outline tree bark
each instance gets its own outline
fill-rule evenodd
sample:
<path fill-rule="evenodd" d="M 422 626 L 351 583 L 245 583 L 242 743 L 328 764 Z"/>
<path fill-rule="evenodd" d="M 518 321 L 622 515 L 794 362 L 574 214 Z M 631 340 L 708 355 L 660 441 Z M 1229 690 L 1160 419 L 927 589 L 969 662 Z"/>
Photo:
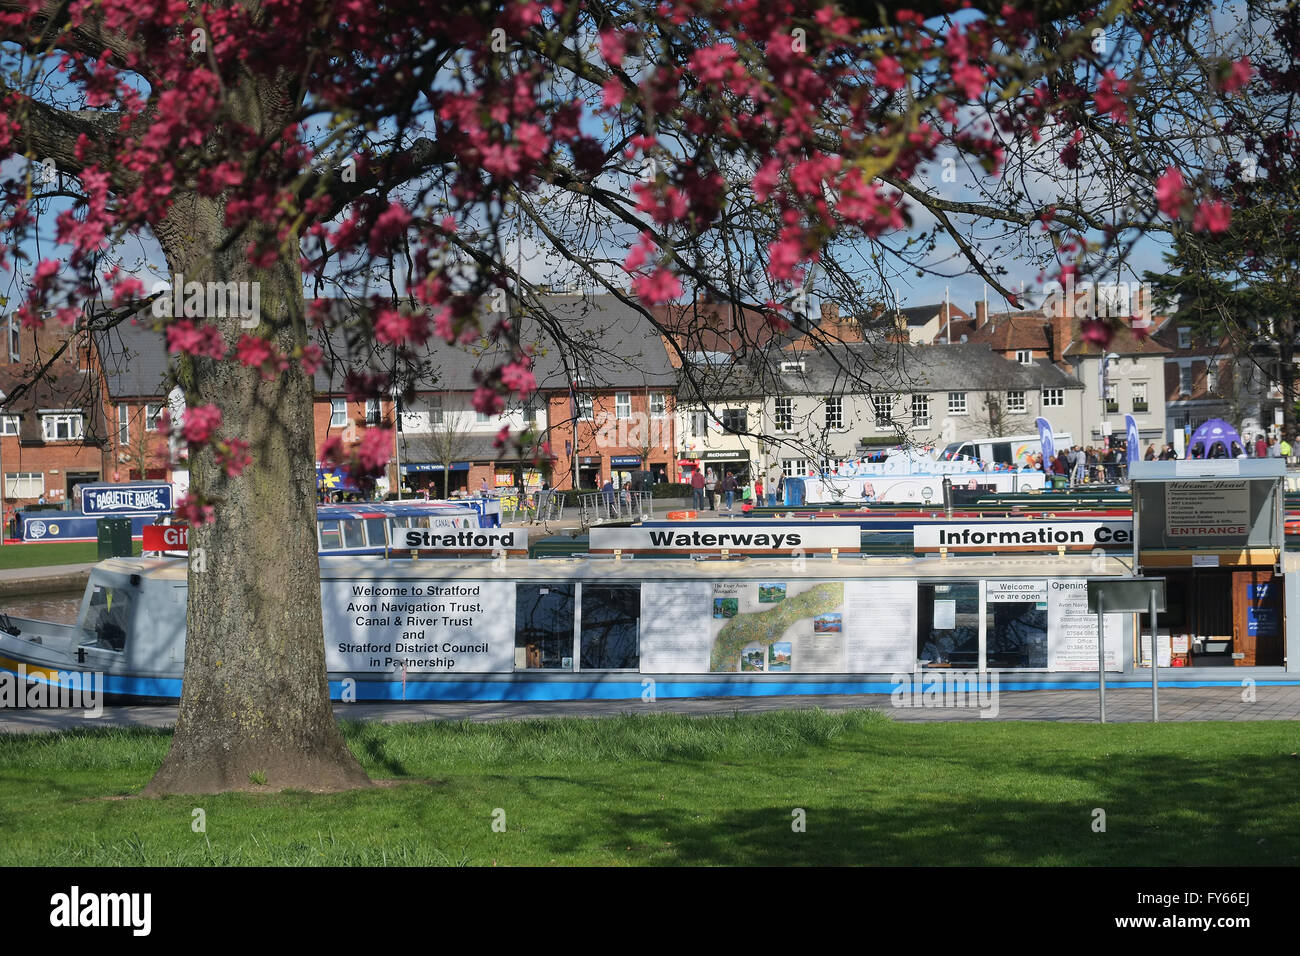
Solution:
<path fill-rule="evenodd" d="M 191 487 L 219 501 L 214 521 L 191 529 L 185 677 L 172 748 L 144 794 L 203 793 L 266 787 L 328 791 L 368 786 L 371 782 L 345 744 L 333 714 L 326 672 L 316 537 L 313 407 L 312 383 L 297 362 L 269 378 L 238 363 L 187 358 L 179 373 L 192 405 L 214 403 L 223 414 L 222 436 L 247 439 L 254 462 L 238 477 L 225 476 L 209 446 L 191 459 Z M 306 340 L 305 310 L 294 237 L 273 268 L 258 271 L 247 262 L 244 237 L 218 252 L 226 237 L 219 202 L 192 195 L 158 229 L 174 277 L 183 272 L 185 281 L 258 282 L 261 324 L 285 355 Z M 231 345 L 247 330 L 236 316 L 214 319 Z"/>

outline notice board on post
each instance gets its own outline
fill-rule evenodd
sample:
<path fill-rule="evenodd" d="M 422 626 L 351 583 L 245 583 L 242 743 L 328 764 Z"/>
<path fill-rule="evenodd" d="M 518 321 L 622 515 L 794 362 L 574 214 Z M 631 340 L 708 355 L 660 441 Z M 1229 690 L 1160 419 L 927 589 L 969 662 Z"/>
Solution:
<path fill-rule="evenodd" d="M 1133 462 L 1130 473 L 1133 501 L 1135 547 L 1139 566 L 1185 566 L 1190 567 L 1279 565 L 1284 541 L 1284 492 L 1285 462 L 1281 459 L 1192 459 L 1177 461 Z"/>

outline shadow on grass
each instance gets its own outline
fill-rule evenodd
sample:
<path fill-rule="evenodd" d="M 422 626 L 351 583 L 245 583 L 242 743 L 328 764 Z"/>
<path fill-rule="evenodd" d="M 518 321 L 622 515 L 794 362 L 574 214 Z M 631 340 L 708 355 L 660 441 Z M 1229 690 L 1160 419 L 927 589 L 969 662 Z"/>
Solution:
<path fill-rule="evenodd" d="M 582 854 L 597 847 L 634 848 L 645 862 L 728 865 L 1123 865 L 1300 865 L 1300 813 L 1292 799 L 1300 779 L 1300 760 L 1284 755 L 1209 762 L 1190 757 L 1128 755 L 1122 760 L 1073 759 L 1025 760 L 1020 769 L 1036 778 L 1065 779 L 1076 794 L 1032 798 L 1023 794 L 981 792 L 979 781 L 986 771 L 978 757 L 952 761 L 930 778 L 893 779 L 882 773 L 848 785 L 837 800 L 817 782 L 779 781 L 768 792 L 791 787 L 791 800 L 777 803 L 769 795 L 743 806 L 691 807 L 666 783 L 667 803 L 629 810 L 617 809 L 647 798 L 618 784 L 598 788 L 590 815 L 543 846 L 550 856 Z M 804 833 L 793 830 L 795 809 L 806 812 Z M 701 768 L 682 766 L 678 774 L 698 773 Z M 571 779 L 566 783 L 590 787 L 590 782 Z"/>

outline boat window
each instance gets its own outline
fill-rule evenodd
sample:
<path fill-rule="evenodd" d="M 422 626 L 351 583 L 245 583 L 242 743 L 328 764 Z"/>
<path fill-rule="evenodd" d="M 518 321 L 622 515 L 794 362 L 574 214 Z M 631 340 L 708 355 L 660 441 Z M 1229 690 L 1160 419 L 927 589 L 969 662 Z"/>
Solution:
<path fill-rule="evenodd" d="M 342 543 L 338 521 L 323 521 L 318 522 L 320 545 L 321 551 L 342 548 Z"/>
<path fill-rule="evenodd" d="M 918 659 L 925 667 L 977 668 L 979 663 L 979 584 L 973 583 L 921 584 L 918 589 L 917 641 Z"/>
<path fill-rule="evenodd" d="M 94 586 L 84 624 L 88 637 L 83 643 L 88 646 L 117 651 L 124 650 L 131 621 L 135 593 L 126 588 Z"/>
<path fill-rule="evenodd" d="M 639 667 L 639 639 L 640 585 L 599 586 L 584 584 L 582 590 L 582 607 L 580 652 L 582 669 L 635 669 Z"/>
<path fill-rule="evenodd" d="M 550 669 L 571 671 L 573 667 L 575 590 L 572 583 L 559 584 L 553 583 L 533 584 L 517 583 L 515 636 L 516 642 L 515 669 Z"/>
<path fill-rule="evenodd" d="M 364 525 L 362 519 L 352 519 L 341 522 L 345 548 L 361 548 L 365 547 Z"/>
<path fill-rule="evenodd" d="M 386 531 L 386 523 L 384 518 L 373 518 L 365 520 L 368 540 L 368 544 L 373 547 L 384 546 L 387 542 L 385 531 Z"/>
<path fill-rule="evenodd" d="M 993 443 L 992 450 L 992 459 L 995 463 L 1004 464 L 1010 464 L 1013 460 L 1011 450 L 1011 444 L 1008 442 Z"/>

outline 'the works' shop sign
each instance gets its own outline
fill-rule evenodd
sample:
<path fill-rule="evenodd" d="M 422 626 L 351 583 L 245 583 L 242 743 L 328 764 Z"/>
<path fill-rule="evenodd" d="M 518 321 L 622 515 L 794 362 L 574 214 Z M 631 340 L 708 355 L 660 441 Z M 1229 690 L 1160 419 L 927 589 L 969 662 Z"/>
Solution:
<path fill-rule="evenodd" d="M 96 485 L 86 485 L 82 490 L 82 509 L 86 515 L 168 515 L 173 509 L 173 490 L 169 482 L 123 485 L 104 484 Z"/>

